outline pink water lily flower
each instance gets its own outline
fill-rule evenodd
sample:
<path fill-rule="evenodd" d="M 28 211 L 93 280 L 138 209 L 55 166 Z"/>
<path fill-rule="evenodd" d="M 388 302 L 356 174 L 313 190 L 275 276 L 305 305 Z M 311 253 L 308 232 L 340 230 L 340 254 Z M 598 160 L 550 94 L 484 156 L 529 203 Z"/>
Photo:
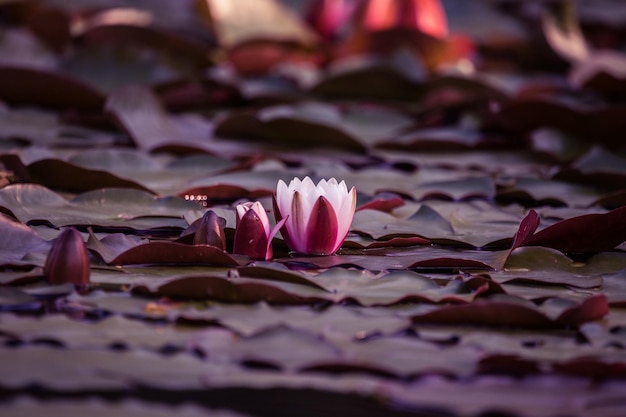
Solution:
<path fill-rule="evenodd" d="M 273 254 L 271 243 L 273 238 L 276 234 L 284 222 L 280 222 L 272 229 L 269 219 L 266 212 L 261 203 L 257 202 L 247 202 L 236 206 L 236 227 L 234 241 L 233 253 L 238 254 L 246 255 L 254 259 L 267 260 L 272 258 Z"/>
<path fill-rule="evenodd" d="M 353 186 L 349 192 L 344 181 L 337 182 L 335 178 L 327 180 L 323 179 L 316 185 L 308 176 L 303 179 L 294 178 L 288 186 L 281 179 L 278 183 L 275 201 L 275 214 L 277 221 L 285 221 L 281 231 L 287 245 L 294 251 L 302 254 L 321 255 L 329 255 L 335 253 L 343 243 L 351 225 L 356 206 L 356 190 Z"/>

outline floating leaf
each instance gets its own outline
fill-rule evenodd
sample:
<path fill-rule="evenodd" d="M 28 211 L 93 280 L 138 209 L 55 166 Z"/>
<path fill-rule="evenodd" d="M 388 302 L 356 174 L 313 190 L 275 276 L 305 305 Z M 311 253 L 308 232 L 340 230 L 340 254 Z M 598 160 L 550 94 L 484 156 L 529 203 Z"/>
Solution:
<path fill-rule="evenodd" d="M 198 264 L 202 265 L 235 266 L 240 263 L 230 256 L 221 249 L 210 245 L 188 245 L 172 242 L 163 241 L 146 243 L 134 246 L 116 256 L 109 264 L 116 265 L 147 264 L 194 265 Z"/>
<path fill-rule="evenodd" d="M 0 287 L 0 311 L 38 311 L 41 307 L 41 303 L 34 297 L 19 289 L 7 287 Z"/>
<path fill-rule="evenodd" d="M 564 220 L 550 226 L 538 232 L 524 242 L 524 246 L 544 246 L 556 249 L 566 253 L 598 252 L 611 250 L 626 240 L 626 207 L 622 207 L 604 214 L 589 214 Z"/>
<path fill-rule="evenodd" d="M 26 167 L 30 175 L 36 182 L 49 188 L 77 193 L 94 190 L 107 187 L 114 188 L 130 188 L 150 192 L 152 191 L 137 183 L 131 180 L 124 179 L 105 171 L 85 169 L 63 161 L 51 159 L 45 159 L 31 163 Z"/>
<path fill-rule="evenodd" d="M 215 129 L 215 134 L 219 136 L 274 145 L 282 147 L 333 148 L 364 152 L 365 148 L 358 140 L 342 128 L 339 113 L 331 107 L 327 106 L 309 104 L 297 107 L 279 106 L 266 108 L 255 114 L 249 112 L 232 114 L 219 122 Z"/>
<path fill-rule="evenodd" d="M 390 314 L 380 315 L 364 312 L 357 309 L 335 305 L 319 313 L 313 312 L 307 307 L 293 306 L 270 306 L 265 303 L 259 303 L 251 306 L 245 305 L 218 305 L 206 310 L 184 311 L 180 313 L 179 318 L 188 321 L 208 320 L 215 321 L 245 337 L 249 337 L 270 329 L 280 327 L 321 335 L 326 340 L 340 342 L 365 339 L 383 334 L 392 334 L 408 327 L 410 323 L 406 318 L 396 317 Z"/>
<path fill-rule="evenodd" d="M 606 189 L 621 190 L 626 180 L 626 159 L 615 154 L 611 153 L 600 147 L 594 147 L 586 154 L 573 163 L 571 167 L 561 168 L 554 176 L 554 178 L 586 184 Z"/>
<path fill-rule="evenodd" d="M 494 135 L 490 136 L 474 130 L 469 130 L 454 128 L 430 128 L 406 133 L 378 143 L 377 147 L 381 149 L 386 149 L 416 152 L 423 151 L 446 151 L 480 149 L 488 149 L 509 148 L 515 145 L 510 142 L 505 141 Z"/>
<path fill-rule="evenodd" d="M 0 213 L 0 263 L 5 265 L 15 263 L 21 263 L 22 259 L 29 253 L 34 252 L 47 252 L 51 244 L 40 237 L 37 233 L 27 226 L 23 224 L 10 219 L 4 215 Z"/>
<path fill-rule="evenodd" d="M 60 415 L 82 415 L 92 413 L 104 415 L 124 415 L 136 417 L 165 417 L 175 414 L 181 417 L 198 417 L 205 416 L 208 410 L 199 406 L 186 405 L 182 406 L 165 406 L 161 404 L 157 405 L 137 400 L 126 400 L 114 403 L 91 399 L 87 400 L 67 400 L 41 401 L 24 396 L 5 405 L 5 417 L 17 417 L 21 415 L 28 415 L 32 417 L 45 417 L 51 414 Z M 210 409 L 211 416 L 218 417 L 245 417 L 241 414 L 231 411 Z"/>
<path fill-rule="evenodd" d="M 210 149 L 205 138 L 209 138 L 210 124 L 201 122 L 197 119 L 180 119 L 180 124 L 166 113 L 156 96 L 148 88 L 136 86 L 125 86 L 111 93 L 107 98 L 105 110 L 113 114 L 141 150 L 153 151 L 161 147 L 176 145 L 199 150 Z"/>
<path fill-rule="evenodd" d="M 334 62 L 318 83 L 312 86 L 311 92 L 324 96 L 343 98 L 365 98 L 414 100 L 421 97 L 423 93 L 422 81 L 424 77 L 424 73 L 419 64 L 413 58 L 409 58 L 409 65 L 403 62 L 388 61 L 375 56 L 363 55 L 358 55 L 353 57 L 345 58 Z"/>
<path fill-rule="evenodd" d="M 208 330 L 196 338 L 195 347 L 211 353 L 215 361 L 235 361 L 241 363 L 249 362 L 260 363 L 287 371 L 292 371 L 305 367 L 309 364 L 324 361 L 330 361 L 340 357 L 340 350 L 331 343 L 314 334 L 302 331 L 285 328 L 273 328 L 247 338 L 243 338 L 226 334 L 216 335 L 214 331 Z M 286 345 L 291 347 L 285 351 Z"/>
<path fill-rule="evenodd" d="M 148 349 L 156 351 L 166 346 L 184 346 L 188 336 L 187 332 L 171 328 L 166 331 L 159 329 L 154 325 L 117 316 L 110 317 L 95 323 L 84 322 L 73 320 L 63 315 L 48 315 L 37 320 L 17 317 L 7 317 L 0 325 L 0 331 L 14 340 L 19 340 L 25 343 L 31 343 L 41 340 L 55 341 L 66 348 L 77 349 L 96 349 L 108 346 L 124 345 L 130 348 Z"/>
<path fill-rule="evenodd" d="M 8 102 L 19 104 L 35 104 L 58 108 L 71 108 L 83 110 L 100 110 L 104 104 L 105 97 L 93 88 L 65 74 L 54 71 L 23 68 L 8 66 L 0 66 L 0 96 Z"/>
<path fill-rule="evenodd" d="M 554 318 L 550 317 L 539 308 L 515 300 L 511 301 L 495 299 L 478 301 L 469 304 L 435 308 L 428 312 L 417 314 L 412 317 L 415 323 L 438 323 L 483 325 L 515 327 L 550 328 L 560 326 L 576 326 L 585 322 L 600 319 L 609 313 L 607 298 L 603 295 L 589 297 L 579 305 L 564 309 Z"/>
<path fill-rule="evenodd" d="M 50 223 L 58 227 L 72 225 L 78 226 L 90 225 L 101 228 L 126 228 L 140 230 L 159 228 L 179 230 L 188 225 L 182 218 L 188 212 L 198 209 L 197 204 L 174 198 L 158 198 L 146 192 L 128 189 L 102 189 L 81 194 L 71 200 L 67 200 L 60 195 L 42 186 L 30 184 L 14 184 L 0 190 L 0 206 L 8 210 L 22 222 Z"/>

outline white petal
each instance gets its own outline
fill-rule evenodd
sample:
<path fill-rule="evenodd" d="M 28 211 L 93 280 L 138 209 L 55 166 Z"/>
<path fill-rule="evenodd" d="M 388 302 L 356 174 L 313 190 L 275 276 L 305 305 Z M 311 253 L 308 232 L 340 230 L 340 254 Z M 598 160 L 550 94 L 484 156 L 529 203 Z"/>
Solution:
<path fill-rule="evenodd" d="M 339 245 L 341 240 L 343 240 L 347 234 L 351 226 L 355 211 L 356 205 L 356 188 L 353 186 L 349 193 L 344 200 L 337 214 L 338 218 L 338 229 L 337 244 Z"/>
<path fill-rule="evenodd" d="M 290 181 L 288 190 L 293 193 L 295 191 L 301 188 L 301 184 L 302 182 L 299 178 L 295 177 Z"/>
<path fill-rule="evenodd" d="M 338 185 L 340 188 L 342 193 L 347 196 L 348 193 L 347 186 L 344 180 L 342 180 Z"/>
<path fill-rule="evenodd" d="M 306 230 L 311 209 L 310 205 L 302 195 L 297 191 L 294 195 L 292 202 L 292 206 L 288 220 L 286 224 L 292 243 L 295 247 L 291 248 L 299 252 L 306 252 Z"/>
<path fill-rule="evenodd" d="M 269 236 L 271 229 L 270 221 L 264 208 L 260 202 L 256 201 L 251 205 L 251 209 L 254 210 L 259 217 L 264 227 L 265 232 L 266 236 Z"/>
<path fill-rule="evenodd" d="M 343 193 L 336 183 L 331 187 L 329 187 L 328 192 L 326 197 L 336 213 L 339 214 L 341 206 L 343 202 L 346 198 L 347 194 Z"/>
<path fill-rule="evenodd" d="M 251 202 L 244 202 L 246 203 L 238 204 L 236 207 L 236 219 L 238 223 L 245 214 L 251 207 L 253 203 Z"/>
<path fill-rule="evenodd" d="M 293 193 L 287 186 L 283 180 L 279 180 L 278 185 L 277 183 L 276 201 L 281 217 L 285 217 L 289 214 L 291 207 L 291 202 Z"/>

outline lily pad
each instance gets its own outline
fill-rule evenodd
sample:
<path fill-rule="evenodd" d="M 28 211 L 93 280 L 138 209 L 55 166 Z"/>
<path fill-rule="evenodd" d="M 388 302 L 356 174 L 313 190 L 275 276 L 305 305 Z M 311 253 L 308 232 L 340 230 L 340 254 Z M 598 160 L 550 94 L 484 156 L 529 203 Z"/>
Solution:
<path fill-rule="evenodd" d="M 23 223 L 49 223 L 58 227 L 71 225 L 80 226 L 91 226 L 102 228 L 146 230 L 151 229 L 166 229 L 181 230 L 188 225 L 182 218 L 186 213 L 200 209 L 196 204 L 176 198 L 157 198 L 150 194 L 142 191 L 126 189 L 102 189 L 81 194 L 70 200 L 42 186 L 31 184 L 16 184 L 0 189 L 0 206 L 8 210 Z"/>
<path fill-rule="evenodd" d="M 217 136 L 274 145 L 279 147 L 336 148 L 349 150 L 360 153 L 364 152 L 365 148 L 349 131 L 345 131 L 341 125 L 340 114 L 331 107 L 319 105 L 308 104 L 297 107 L 287 106 L 278 106 L 265 108 L 256 113 L 246 113 L 234 114 L 220 121 L 215 130 Z"/>
<path fill-rule="evenodd" d="M 420 314 L 413 315 L 413 320 L 417 323 L 430 323 L 463 324 L 517 327 L 548 328 L 577 325 L 604 317 L 609 312 L 607 300 L 604 295 L 590 297 L 579 305 L 560 310 L 559 314 L 555 317 L 550 317 L 545 313 L 531 304 L 523 303 L 511 298 L 504 300 L 495 299 L 478 301 L 470 304 L 442 307 Z"/>
<path fill-rule="evenodd" d="M 208 245 L 187 245 L 174 242 L 162 241 L 164 242 L 150 242 L 133 246 L 116 256 L 110 263 L 113 265 L 161 264 L 178 265 L 199 265 L 236 266 L 239 262 L 219 248 Z"/>
<path fill-rule="evenodd" d="M 34 231 L 27 226 L 23 224 L 10 219 L 4 215 L 0 213 L 0 263 L 5 264 L 19 263 L 28 253 L 37 252 L 41 252 L 46 253 L 50 247 L 50 243 L 43 239 Z"/>

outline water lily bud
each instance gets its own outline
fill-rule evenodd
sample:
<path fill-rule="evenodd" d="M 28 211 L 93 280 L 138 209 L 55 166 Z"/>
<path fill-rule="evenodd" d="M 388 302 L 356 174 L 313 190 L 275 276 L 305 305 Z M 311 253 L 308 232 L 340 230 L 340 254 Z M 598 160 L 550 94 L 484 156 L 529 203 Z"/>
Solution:
<path fill-rule="evenodd" d="M 233 253 L 246 255 L 254 259 L 258 259 L 267 260 L 272 258 L 273 254 L 271 243 L 272 239 L 284 222 L 278 224 L 272 229 L 266 212 L 260 202 L 247 202 L 236 206 L 236 227 L 234 241 Z"/>
<path fill-rule="evenodd" d="M 210 209 L 203 216 L 194 235 L 193 244 L 197 245 L 201 244 L 214 246 L 224 250 L 226 249 L 225 236 L 224 229 L 226 224 L 226 220 L 220 217 Z"/>
<path fill-rule="evenodd" d="M 90 264 L 87 249 L 80 233 L 75 228 L 67 228 L 59 235 L 53 244 L 48 254 L 44 267 L 43 273 L 49 283 L 55 285 L 59 284 L 72 283 L 76 285 L 83 285 L 89 283 L 90 273 Z"/>
<path fill-rule="evenodd" d="M 278 183 L 275 201 L 276 207 L 275 213 L 277 220 L 285 221 L 281 231 L 287 245 L 294 251 L 302 254 L 327 255 L 335 253 L 343 243 L 351 225 L 356 206 L 356 190 L 353 186 L 349 192 L 344 181 L 337 183 L 336 179 L 332 178 L 327 181 L 322 179 L 316 186 L 310 178 L 306 177 L 303 181 L 295 177 L 288 186 L 281 179 Z"/>

